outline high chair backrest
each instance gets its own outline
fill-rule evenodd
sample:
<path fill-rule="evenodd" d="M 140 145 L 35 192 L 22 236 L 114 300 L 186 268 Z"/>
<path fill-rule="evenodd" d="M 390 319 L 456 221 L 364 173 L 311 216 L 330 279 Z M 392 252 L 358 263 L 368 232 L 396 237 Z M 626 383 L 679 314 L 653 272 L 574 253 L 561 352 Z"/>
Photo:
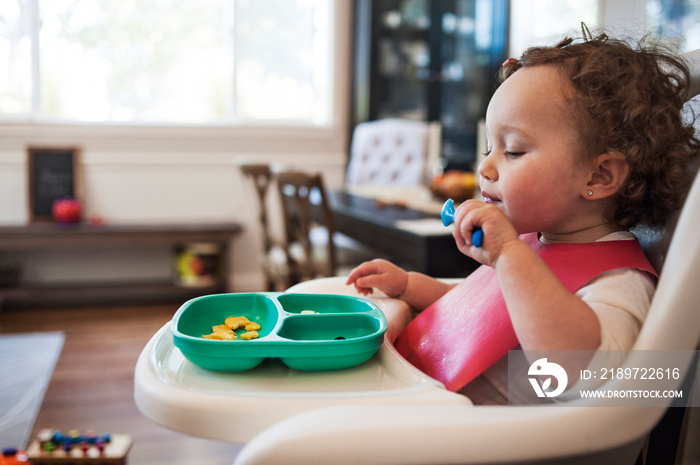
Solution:
<path fill-rule="evenodd" d="M 672 219 L 663 233 L 656 236 L 656 240 L 649 243 L 648 254 L 661 273 L 648 316 L 634 348 L 650 350 L 690 349 L 698 347 L 700 332 L 700 313 L 697 306 L 700 301 L 700 242 L 696 231 L 700 230 L 700 173 L 697 173 L 693 184 L 681 213 Z M 697 170 L 697 162 L 692 169 Z"/>
<path fill-rule="evenodd" d="M 696 159 L 688 168 L 689 172 L 694 173 L 695 180 L 680 211 L 674 213 L 661 231 L 641 230 L 635 232 L 653 265 L 661 274 L 649 314 L 635 345 L 635 349 L 654 349 L 689 348 L 698 347 L 698 335 L 694 334 L 700 326 L 700 318 L 696 314 L 697 302 L 700 302 L 700 263 L 700 241 L 697 236 L 697 231 L 700 227 L 700 159 Z M 696 136 L 700 137 L 700 96 L 695 96 L 695 92 L 700 92 L 700 51 L 690 53 L 689 58 L 693 80 L 691 95 L 692 99 L 687 102 L 684 109 L 687 117 L 695 122 Z M 677 337 L 667 337 L 675 333 Z"/>
<path fill-rule="evenodd" d="M 429 157 L 432 145 L 430 123 L 426 122 L 393 118 L 373 121 L 358 124 L 353 134 L 350 157 L 346 175 L 347 186 L 360 185 L 369 185 L 402 187 L 419 185 L 425 181 L 426 169 L 430 162 Z"/>

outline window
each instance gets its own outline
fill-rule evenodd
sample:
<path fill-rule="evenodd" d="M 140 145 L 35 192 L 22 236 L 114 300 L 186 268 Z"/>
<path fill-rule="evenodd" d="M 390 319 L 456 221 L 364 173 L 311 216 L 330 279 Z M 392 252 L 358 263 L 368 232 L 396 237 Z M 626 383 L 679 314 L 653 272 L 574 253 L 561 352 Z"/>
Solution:
<path fill-rule="evenodd" d="M 646 14 L 649 27 L 661 39 L 672 44 L 679 52 L 688 52 L 700 48 L 700 0 L 676 0 L 672 1 L 654 0 L 646 0 Z"/>
<path fill-rule="evenodd" d="M 581 31 L 580 23 L 584 22 L 591 30 L 598 26 L 598 0 L 511 0 L 510 47 L 510 56 L 519 57 L 526 48 L 532 46 L 554 44 L 566 36 L 579 36 Z"/>
<path fill-rule="evenodd" d="M 686 52 L 700 48 L 700 0 L 511 0 L 510 48 L 512 56 L 519 56 L 526 47 L 534 45 L 551 44 L 567 35 L 578 37 L 581 32 L 580 23 L 584 22 L 593 32 L 599 25 L 616 37 L 638 37 L 649 34 L 667 44 L 680 53 Z"/>
<path fill-rule="evenodd" d="M 312 125 L 331 124 L 333 18 L 333 0 L 0 0 L 0 84 L 0 117 L 20 119 L 161 124 L 159 123 L 232 124 L 244 122 L 290 122 Z"/>

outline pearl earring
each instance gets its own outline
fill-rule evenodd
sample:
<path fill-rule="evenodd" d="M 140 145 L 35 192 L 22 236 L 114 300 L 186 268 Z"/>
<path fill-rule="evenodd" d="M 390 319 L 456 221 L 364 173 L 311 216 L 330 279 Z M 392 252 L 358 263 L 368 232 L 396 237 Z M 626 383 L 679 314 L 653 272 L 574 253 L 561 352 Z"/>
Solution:
<path fill-rule="evenodd" d="M 587 193 L 588 196 L 592 196 L 593 195 L 593 191 L 592 190 L 588 190 Z"/>

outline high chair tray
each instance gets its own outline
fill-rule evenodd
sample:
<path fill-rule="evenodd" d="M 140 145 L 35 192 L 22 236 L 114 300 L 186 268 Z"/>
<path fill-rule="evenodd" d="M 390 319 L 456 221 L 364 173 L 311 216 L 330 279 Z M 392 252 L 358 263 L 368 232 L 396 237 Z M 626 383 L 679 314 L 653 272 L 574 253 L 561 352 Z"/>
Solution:
<path fill-rule="evenodd" d="M 200 437 L 235 442 L 246 442 L 265 429 L 283 420 L 304 412 L 333 406 L 370 404 L 425 403 L 436 405 L 471 405 L 469 398 L 445 390 L 441 383 L 427 376 L 405 361 L 394 349 L 391 343 L 412 316 L 412 311 L 404 302 L 384 297 L 370 297 L 370 301 L 384 314 L 387 324 L 382 343 L 376 353 L 363 363 L 342 370 L 324 371 L 303 371 L 291 368 L 278 358 L 265 358 L 257 367 L 239 372 L 220 372 L 204 369 L 188 360 L 176 345 L 168 322 L 151 339 L 141 353 L 135 371 L 135 401 L 140 411 L 151 420 L 165 427 Z M 293 291 L 284 294 L 343 292 L 357 296 L 341 279 L 328 278 L 296 285 Z M 310 313 L 309 317 L 324 316 Z"/>
<path fill-rule="evenodd" d="M 319 371 L 345 369 L 367 361 L 378 350 L 387 327 L 385 317 L 376 305 L 368 300 L 352 296 L 312 294 L 267 293 L 217 294 L 195 298 L 182 305 L 173 318 L 171 328 L 175 344 L 189 361 L 205 369 L 231 372 L 244 371 L 256 367 L 267 358 L 278 358 L 288 367 L 305 371 Z M 207 339 L 207 335 L 212 333 L 220 324 L 235 340 Z M 244 339 L 253 332 L 237 326 L 236 319 L 242 317 L 254 326 L 255 339 Z"/>

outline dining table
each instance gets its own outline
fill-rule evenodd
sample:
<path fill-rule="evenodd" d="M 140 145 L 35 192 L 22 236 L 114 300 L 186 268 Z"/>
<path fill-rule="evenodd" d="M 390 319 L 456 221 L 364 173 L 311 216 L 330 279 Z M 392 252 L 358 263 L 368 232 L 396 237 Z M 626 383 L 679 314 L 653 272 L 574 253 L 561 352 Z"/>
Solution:
<path fill-rule="evenodd" d="M 428 189 L 422 186 L 405 188 L 367 187 L 356 187 L 330 190 L 328 196 L 335 230 L 354 239 L 408 270 L 421 272 L 434 277 L 465 277 L 478 267 L 479 263 L 461 253 L 457 248 L 452 234 L 453 226 L 445 227 L 440 218 L 440 212 L 444 199 L 434 197 Z"/>

